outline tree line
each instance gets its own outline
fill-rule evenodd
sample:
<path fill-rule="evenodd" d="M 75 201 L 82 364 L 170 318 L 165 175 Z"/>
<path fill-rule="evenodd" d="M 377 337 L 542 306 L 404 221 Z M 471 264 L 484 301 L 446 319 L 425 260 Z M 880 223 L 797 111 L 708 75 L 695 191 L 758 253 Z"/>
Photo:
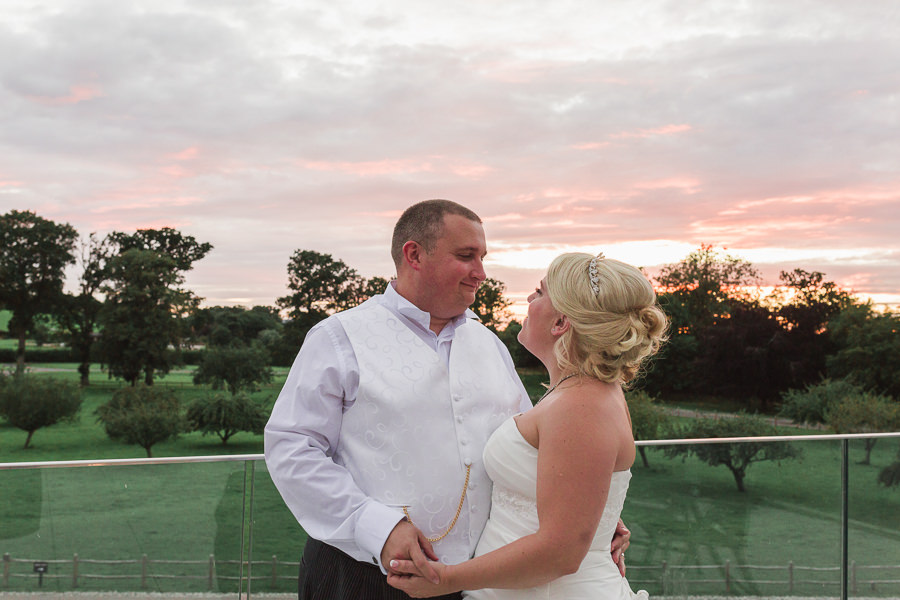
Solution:
<path fill-rule="evenodd" d="M 271 364 L 290 365 L 310 327 L 328 315 L 354 306 L 386 288 L 387 277 L 366 278 L 341 260 L 312 250 L 297 249 L 287 263 L 287 295 L 276 300 L 275 306 L 233 307 L 200 307 L 201 299 L 184 287 L 184 275 L 214 248 L 170 227 L 80 237 L 71 225 L 45 219 L 32 212 L 14 210 L 0 216 L 0 308 L 12 312 L 7 330 L 17 341 L 16 376 L 25 372 L 25 338 L 36 336 L 51 318 L 78 360 L 82 386 L 88 385 L 91 363 L 101 361 L 109 376 L 148 386 L 180 362 L 187 347 L 202 346 L 194 381 L 228 391 L 231 397 L 271 379 Z M 879 311 L 826 279 L 825 274 L 798 268 L 782 272 L 775 292 L 763 294 L 758 270 L 750 263 L 703 244 L 679 262 L 665 266 L 654 279 L 661 305 L 671 319 L 670 338 L 636 386 L 650 397 L 711 396 L 734 399 L 748 410 L 772 413 L 779 409 L 794 420 L 827 424 L 837 431 L 875 431 L 900 427 L 895 420 L 900 392 L 900 340 L 897 314 Z M 510 318 L 504 283 L 489 278 L 480 288 L 472 309 L 508 346 L 518 367 L 540 366 L 515 340 L 521 324 Z M 78 263 L 76 292 L 64 293 L 65 268 Z"/>

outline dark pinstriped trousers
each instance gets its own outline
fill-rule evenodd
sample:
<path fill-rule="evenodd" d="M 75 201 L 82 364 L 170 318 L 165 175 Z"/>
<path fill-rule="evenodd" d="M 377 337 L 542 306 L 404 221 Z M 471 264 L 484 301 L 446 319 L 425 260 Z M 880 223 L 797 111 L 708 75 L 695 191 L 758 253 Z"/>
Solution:
<path fill-rule="evenodd" d="M 377 566 L 367 564 L 356 560 L 339 550 L 314 538 L 308 538 L 301 561 L 298 586 L 298 600 L 406 600 L 410 598 L 407 594 L 388 585 L 385 577 Z M 439 600 L 461 600 L 461 593 L 437 597 Z"/>

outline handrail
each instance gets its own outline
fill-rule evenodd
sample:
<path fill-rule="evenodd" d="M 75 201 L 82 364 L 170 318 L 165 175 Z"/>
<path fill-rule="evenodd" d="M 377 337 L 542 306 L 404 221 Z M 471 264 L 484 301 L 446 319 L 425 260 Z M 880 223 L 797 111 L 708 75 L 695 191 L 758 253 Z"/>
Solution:
<path fill-rule="evenodd" d="M 235 455 L 215 455 L 203 456 L 144 458 L 80 460 L 60 461 L 17 462 L 0 463 L 0 470 L 36 468 L 55 468 L 97 466 L 110 466 L 160 464 L 179 464 L 213 462 L 231 462 L 264 460 L 264 454 L 237 454 Z M 826 441 L 835 441 L 859 439 L 888 438 L 900 438 L 900 432 L 882 432 L 880 433 L 832 434 L 715 438 L 688 438 L 635 441 L 636 446 L 641 447 L 727 443 L 748 443 Z"/>
<path fill-rule="evenodd" d="M 264 460 L 264 454 L 238 454 L 236 455 L 220 455 L 177 457 L 165 457 L 114 459 L 101 459 L 58 461 L 22 462 L 0 463 L 0 470 L 35 468 L 45 468 L 107 466 L 136 465 L 167 464 L 224 462 L 230 462 Z"/>

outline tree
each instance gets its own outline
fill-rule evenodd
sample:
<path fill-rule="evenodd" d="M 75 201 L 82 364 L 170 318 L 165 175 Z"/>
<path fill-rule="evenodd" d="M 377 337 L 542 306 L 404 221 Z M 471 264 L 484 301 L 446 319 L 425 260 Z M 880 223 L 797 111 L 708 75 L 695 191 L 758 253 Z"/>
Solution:
<path fill-rule="evenodd" d="M 694 367 L 696 373 L 702 373 L 703 385 L 707 392 L 742 399 L 757 400 L 764 411 L 789 387 L 790 377 L 787 362 L 788 351 L 784 331 L 773 312 L 756 302 L 735 300 L 732 304 L 728 314 L 716 316 L 710 324 L 698 331 L 696 336 L 698 349 Z"/>
<path fill-rule="evenodd" d="M 671 294 L 685 309 L 686 324 L 678 323 L 672 325 L 692 327 L 707 325 L 716 315 L 727 313 L 733 298 L 744 296 L 741 288 L 759 284 L 759 271 L 747 261 L 716 251 L 712 245 L 701 244 L 700 248 L 692 252 L 679 263 L 664 266 L 656 278 L 657 283 L 664 292 Z"/>
<path fill-rule="evenodd" d="M 195 341 L 209 345 L 224 346 L 234 343 L 248 345 L 256 341 L 263 331 L 281 329 L 282 324 L 276 308 L 265 306 L 255 306 L 248 310 L 241 306 L 228 307 L 216 306 L 198 309 L 188 319 L 191 336 Z"/>
<path fill-rule="evenodd" d="M 112 242 L 107 238 L 98 239 L 92 232 L 89 237 L 81 243 L 79 262 L 81 269 L 78 294 L 66 294 L 59 316 L 60 322 L 69 335 L 69 343 L 79 359 L 78 370 L 82 387 L 88 386 L 91 362 L 91 350 L 95 341 L 102 303 L 97 297 L 108 275 L 107 265 L 113 253 Z"/>
<path fill-rule="evenodd" d="M 895 431 L 900 428 L 900 405 L 896 402 L 887 397 L 868 393 L 857 393 L 846 396 L 830 408 L 826 414 L 826 420 L 830 428 L 836 433 L 871 433 Z M 865 443 L 865 457 L 859 464 L 870 464 L 871 452 L 878 438 L 866 438 Z"/>
<path fill-rule="evenodd" d="M 187 413 L 187 420 L 192 431 L 201 431 L 203 435 L 216 434 L 225 445 L 236 432 L 245 431 L 258 435 L 262 435 L 268 416 L 267 412 L 260 406 L 243 393 L 229 395 L 221 394 L 216 394 L 206 398 L 196 400 L 189 407 Z"/>
<path fill-rule="evenodd" d="M 808 385 L 803 389 L 792 389 L 782 393 L 782 406 L 779 414 L 798 423 L 814 425 L 824 425 L 827 421 L 827 413 L 845 398 L 854 395 L 862 394 L 864 390 L 850 381 L 841 379 L 837 380 L 825 379 L 818 383 Z"/>
<path fill-rule="evenodd" d="M 74 421 L 82 403 L 82 399 L 78 387 L 69 383 L 53 379 L 24 375 L 20 375 L 10 381 L 0 382 L 0 412 L 12 426 L 28 432 L 24 447 L 28 449 L 34 433 L 39 429 L 51 426 L 60 422 Z"/>
<path fill-rule="evenodd" d="M 355 269 L 351 268 L 342 261 L 335 259 L 329 254 L 325 254 L 310 250 L 296 250 L 288 264 L 288 286 L 292 294 L 277 299 L 278 306 L 287 311 L 290 318 L 313 324 L 331 313 L 349 308 L 358 304 L 364 282 Z"/>
<path fill-rule="evenodd" d="M 888 312 L 876 313 L 869 304 L 846 307 L 827 324 L 837 351 L 826 358 L 828 377 L 837 378 L 846 377 L 867 389 L 900 399 L 900 315 Z"/>
<path fill-rule="evenodd" d="M 100 315 L 103 328 L 100 346 L 112 375 L 122 377 L 134 385 L 142 371 L 146 385 L 151 385 L 157 372 L 166 373 L 178 356 L 178 351 L 188 334 L 184 318 L 198 307 L 200 299 L 181 287 L 184 280 L 183 274 L 212 249 L 211 243 L 198 243 L 195 238 L 167 227 L 160 229 L 141 229 L 132 234 L 113 232 L 108 239 L 119 252 L 108 264 L 108 284 L 102 288 L 107 297 Z"/>
<path fill-rule="evenodd" d="M 142 386 L 121 388 L 115 392 L 110 400 L 96 409 L 98 421 L 102 423 L 108 436 L 114 440 L 120 440 L 127 444 L 139 445 L 146 451 L 147 457 L 152 457 L 151 449 L 156 444 L 177 436 L 186 429 L 186 423 L 181 411 L 180 403 L 173 391 L 160 387 Z"/>
<path fill-rule="evenodd" d="M 543 365 L 540 360 L 523 347 L 518 340 L 518 335 L 522 328 L 522 324 L 515 320 L 510 320 L 504 329 L 497 334 L 499 338 L 507 348 L 513 360 L 514 364 L 517 368 L 537 368 L 544 370 Z"/>
<path fill-rule="evenodd" d="M 168 372 L 175 359 L 173 353 L 179 347 L 184 331 L 181 322 L 200 301 L 191 294 L 176 287 L 182 280 L 171 257 L 149 250 L 130 249 L 109 261 L 109 283 L 102 288 L 106 296 L 99 318 L 103 330 L 99 345 L 111 376 L 121 377 L 134 386 L 143 373 L 146 385 L 152 385 L 155 374 Z"/>
<path fill-rule="evenodd" d="M 704 389 L 706 372 L 696 367 L 695 360 L 703 349 L 697 338 L 703 330 L 730 313 L 734 303 L 739 300 L 746 300 L 748 295 L 743 288 L 758 284 L 759 273 L 750 263 L 715 250 L 711 245 L 703 244 L 678 263 L 664 266 L 656 278 L 659 305 L 669 317 L 670 339 L 648 363 L 647 376 L 639 384 L 650 393 L 669 393 Z"/>
<path fill-rule="evenodd" d="M 660 438 L 663 431 L 668 425 L 670 419 L 661 407 L 657 405 L 654 397 L 643 391 L 630 391 L 625 394 L 631 419 L 634 439 L 639 440 L 652 440 Z M 640 445 L 637 449 L 646 468 L 650 466 L 646 454 L 646 448 Z"/>
<path fill-rule="evenodd" d="M 288 286 L 292 294 L 277 299 L 276 304 L 287 313 L 290 319 L 282 328 L 282 340 L 273 351 L 273 360 L 278 364 L 290 364 L 302 344 L 306 334 L 317 323 L 332 313 L 352 308 L 372 295 L 383 293 L 388 281 L 378 276 L 367 280 L 359 275 L 356 270 L 330 255 L 309 250 L 296 250 L 288 264 Z"/>
<path fill-rule="evenodd" d="M 470 308 L 479 318 L 481 323 L 496 333 L 501 325 L 509 320 L 510 314 L 507 308 L 513 303 L 504 296 L 506 288 L 505 284 L 492 278 L 487 278 L 481 284 L 475 294 L 475 300 Z"/>
<path fill-rule="evenodd" d="M 692 455 L 712 466 L 724 465 L 732 474 L 739 492 L 746 491 L 744 482 L 748 468 L 753 462 L 770 461 L 778 461 L 801 456 L 801 450 L 787 442 L 746 442 L 720 442 L 688 445 L 668 446 L 665 451 L 667 457 L 686 456 Z M 697 419 L 677 431 L 677 437 L 689 439 L 771 436 L 778 435 L 777 429 L 758 417 L 745 414 L 741 414 L 733 418 L 711 419 Z"/>
<path fill-rule="evenodd" d="M 77 237 L 77 231 L 69 224 L 59 224 L 41 217 L 30 211 L 13 210 L 0 216 L 0 307 L 4 307 L 13 313 L 8 325 L 9 333 L 18 340 L 16 356 L 16 375 L 24 374 L 26 333 L 33 327 L 36 315 L 55 312 L 62 296 L 65 267 L 74 261 L 73 251 Z"/>
<path fill-rule="evenodd" d="M 372 297 L 379 294 L 383 294 L 389 282 L 387 279 L 379 276 L 375 276 L 371 278 L 365 279 L 359 289 L 358 293 L 357 304 L 359 304 Z"/>
<path fill-rule="evenodd" d="M 824 280 L 824 273 L 807 271 L 798 268 L 791 271 L 780 271 L 781 286 L 769 297 L 770 303 L 778 305 L 777 316 L 785 331 L 783 336 L 789 349 L 786 358 L 791 380 L 791 387 L 798 387 L 818 381 L 825 374 L 826 357 L 833 349 L 827 322 L 840 312 L 856 303 L 854 297 L 848 292 L 840 289 L 834 282 Z"/>
<path fill-rule="evenodd" d="M 221 389 L 224 383 L 232 396 L 243 390 L 254 391 L 258 384 L 271 382 L 272 376 L 271 368 L 267 366 L 268 354 L 266 350 L 259 345 L 250 345 L 234 344 L 221 347 L 214 346 L 207 349 L 204 353 L 193 379 L 195 384 L 211 384 L 214 390 Z"/>
<path fill-rule="evenodd" d="M 129 250 L 149 250 L 170 257 L 174 264 L 174 268 L 181 272 L 185 272 L 191 269 L 194 263 L 206 256 L 213 247 L 210 243 L 198 243 L 193 236 L 186 235 L 172 228 L 166 227 L 160 229 L 140 229 L 131 234 L 120 232 L 112 232 L 109 237 L 110 241 L 118 247 L 118 253 L 121 254 Z"/>

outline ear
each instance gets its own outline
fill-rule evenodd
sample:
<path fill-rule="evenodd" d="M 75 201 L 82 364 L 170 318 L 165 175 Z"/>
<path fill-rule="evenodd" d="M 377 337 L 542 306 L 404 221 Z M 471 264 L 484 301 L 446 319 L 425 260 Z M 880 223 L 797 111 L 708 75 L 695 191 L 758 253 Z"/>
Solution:
<path fill-rule="evenodd" d="M 557 336 L 562 335 L 570 329 L 571 325 L 568 319 L 565 315 L 560 314 L 556 321 L 554 323 L 551 328 L 551 334 Z"/>
<path fill-rule="evenodd" d="M 405 263 L 414 270 L 419 270 L 421 266 L 421 259 L 425 249 L 417 242 L 410 240 L 403 245 L 402 251 Z"/>

